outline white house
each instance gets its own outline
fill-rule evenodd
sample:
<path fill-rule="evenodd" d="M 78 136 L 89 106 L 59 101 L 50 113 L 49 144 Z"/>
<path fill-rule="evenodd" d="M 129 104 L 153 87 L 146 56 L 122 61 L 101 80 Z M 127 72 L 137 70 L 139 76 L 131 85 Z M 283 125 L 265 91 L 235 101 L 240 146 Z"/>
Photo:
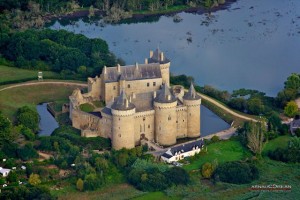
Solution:
<path fill-rule="evenodd" d="M 203 139 L 201 139 L 193 142 L 170 148 L 164 153 L 161 155 L 161 159 L 166 162 L 169 163 L 170 163 L 184 159 L 186 157 L 193 156 L 196 154 L 200 153 L 201 149 L 202 151 L 204 147 L 204 143 Z"/>
<path fill-rule="evenodd" d="M 0 172 L 3 177 L 9 176 L 7 175 L 9 174 L 11 170 L 9 169 L 7 169 L 0 167 Z"/>

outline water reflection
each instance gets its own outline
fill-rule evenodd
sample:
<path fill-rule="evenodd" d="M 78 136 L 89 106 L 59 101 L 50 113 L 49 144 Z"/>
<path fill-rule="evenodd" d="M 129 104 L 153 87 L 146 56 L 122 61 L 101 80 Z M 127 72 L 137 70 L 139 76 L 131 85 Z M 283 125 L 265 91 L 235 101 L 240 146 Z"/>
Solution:
<path fill-rule="evenodd" d="M 299 68 L 300 58 L 298 52 L 300 41 L 300 0 L 283 1 L 255 0 L 250 1 L 240 0 L 231 5 L 227 10 L 223 10 L 213 13 L 213 17 L 209 17 L 205 14 L 199 15 L 188 13 L 177 14 L 183 19 L 180 23 L 174 23 L 172 16 L 162 16 L 155 22 L 127 23 L 102 26 L 97 23 L 90 23 L 80 20 L 63 26 L 57 21 L 50 28 L 57 29 L 65 29 L 77 33 L 81 33 L 91 38 L 102 38 L 108 42 L 111 50 L 129 64 L 137 62 L 144 63 L 144 57 L 148 56 L 149 50 L 159 46 L 172 61 L 171 72 L 175 74 L 185 74 L 193 76 L 198 84 L 202 85 L 207 84 L 230 91 L 241 88 L 257 89 L 273 96 L 281 89 L 287 76 L 294 72 L 300 72 Z"/>
<path fill-rule="evenodd" d="M 201 105 L 201 136 L 206 136 L 210 134 L 218 132 L 229 128 L 231 126 L 228 124 L 207 108 L 205 106 Z"/>

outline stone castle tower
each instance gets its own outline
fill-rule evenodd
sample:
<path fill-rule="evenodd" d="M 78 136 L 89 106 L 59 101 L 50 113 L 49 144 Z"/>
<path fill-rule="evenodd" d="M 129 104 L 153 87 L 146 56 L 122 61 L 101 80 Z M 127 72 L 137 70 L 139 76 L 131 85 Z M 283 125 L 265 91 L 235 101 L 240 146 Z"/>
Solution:
<path fill-rule="evenodd" d="M 176 144 L 176 140 L 180 138 L 195 138 L 200 137 L 200 111 L 201 99 L 197 94 L 192 83 L 187 93 L 182 86 L 178 85 L 170 87 L 170 60 L 163 55 L 165 54 L 158 49 L 155 51 L 150 51 L 150 58 L 145 59 L 145 64 L 139 64 L 124 66 L 104 67 L 101 75 L 94 78 L 88 78 L 88 93 L 82 94 L 76 89 L 70 98 L 70 117 L 75 128 L 81 129 L 81 135 L 87 137 L 93 137 L 98 136 L 110 138 L 114 149 L 128 148 L 129 149 L 141 144 L 141 140 L 146 140 L 154 142 L 164 146 L 168 146 Z M 102 108 L 98 108 L 93 111 L 88 113 L 80 110 L 80 105 L 87 103 L 93 104 L 96 101 L 104 101 L 107 105 Z"/>

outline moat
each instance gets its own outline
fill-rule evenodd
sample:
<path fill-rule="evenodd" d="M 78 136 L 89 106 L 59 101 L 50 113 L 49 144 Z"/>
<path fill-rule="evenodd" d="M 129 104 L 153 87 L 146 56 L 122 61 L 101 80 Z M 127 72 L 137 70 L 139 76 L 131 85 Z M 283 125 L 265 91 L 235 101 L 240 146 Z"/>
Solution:
<path fill-rule="evenodd" d="M 272 1 L 272 5 L 268 0 L 255 0 L 251 1 L 239 0 L 225 10 L 217 11 L 209 18 L 206 14 L 184 13 L 177 14 L 183 19 L 180 23 L 175 23 L 172 16 L 165 16 L 143 19 L 143 22 L 130 20 L 119 24 L 108 24 L 103 26 L 99 21 L 91 22 L 87 19 L 79 19 L 71 22 L 61 21 L 61 23 L 57 21 L 50 27 L 54 29 L 65 29 L 76 33 L 80 33 L 92 38 L 100 37 L 107 41 L 111 50 L 128 64 L 136 62 L 143 63 L 143 57 L 148 54 L 149 50 L 158 46 L 168 55 L 172 62 L 171 73 L 176 74 L 185 74 L 194 77 L 197 84 L 202 85 L 206 84 L 214 86 L 219 89 L 231 90 L 242 88 L 256 89 L 264 92 L 274 97 L 282 87 L 282 83 L 286 80 L 287 76 L 293 72 L 299 72 L 299 66 L 300 58 L 298 54 L 298 45 L 300 41 L 300 13 L 300 1 L 295 0 L 287 1 Z"/>

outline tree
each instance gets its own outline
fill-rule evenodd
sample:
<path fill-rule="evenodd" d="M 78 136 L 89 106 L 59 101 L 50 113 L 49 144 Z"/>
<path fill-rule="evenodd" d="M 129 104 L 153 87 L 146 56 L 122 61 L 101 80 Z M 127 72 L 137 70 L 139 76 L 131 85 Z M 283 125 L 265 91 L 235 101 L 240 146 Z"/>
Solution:
<path fill-rule="evenodd" d="M 252 97 L 254 98 L 250 98 L 247 103 L 247 106 L 249 113 L 258 115 L 259 114 L 263 113 L 264 111 L 264 107 L 263 103 L 261 99 L 257 97 Z"/>
<path fill-rule="evenodd" d="M 103 171 L 105 172 L 108 168 L 108 162 L 105 158 L 99 157 L 98 156 L 95 160 L 95 166 L 97 171 Z"/>
<path fill-rule="evenodd" d="M 246 130 L 247 140 L 247 145 L 250 150 L 255 154 L 256 154 L 260 155 L 262 151 L 264 143 L 264 135 L 265 129 L 264 124 L 263 122 L 259 122 L 253 123 L 255 122 L 250 122 L 249 124 L 249 128 L 250 129 Z"/>
<path fill-rule="evenodd" d="M 28 181 L 29 183 L 30 184 L 34 186 L 39 185 L 41 183 L 40 176 L 37 174 L 31 174 Z"/>
<path fill-rule="evenodd" d="M 172 183 L 176 185 L 183 184 L 183 185 L 187 185 L 190 179 L 189 178 L 189 174 L 182 168 L 178 167 L 174 167 L 170 169 L 171 170 L 166 171 L 166 178 Z"/>
<path fill-rule="evenodd" d="M 89 8 L 89 13 L 88 17 L 90 18 L 95 16 L 95 10 L 92 4 Z"/>
<path fill-rule="evenodd" d="M 24 106 L 20 108 L 19 107 L 17 114 L 17 116 L 18 124 L 22 124 L 23 126 L 28 128 L 32 130 L 33 132 L 37 132 L 39 128 L 39 116 L 36 110 L 33 110 L 28 107 L 29 106 Z"/>
<path fill-rule="evenodd" d="M 7 142 L 13 142 L 16 137 L 17 136 L 13 134 L 12 129 L 12 125 L 9 119 L 7 118 L 0 112 L 0 146 L 1 146 Z"/>
<path fill-rule="evenodd" d="M 7 181 L 11 183 L 13 182 L 17 182 L 18 180 L 18 176 L 16 172 L 15 171 L 11 171 L 8 175 L 7 177 Z"/>
<path fill-rule="evenodd" d="M 237 161 L 232 161 L 234 162 L 227 162 L 220 164 L 217 168 L 215 173 L 214 174 L 214 178 L 219 180 L 223 182 L 238 184 L 250 183 L 252 181 L 259 178 L 259 172 L 256 166 L 255 165 Z"/>
<path fill-rule="evenodd" d="M 208 179 L 211 178 L 211 177 L 213 173 L 213 165 L 211 163 L 207 162 L 206 163 L 202 165 L 202 171 L 201 169 L 202 175 L 203 177 Z"/>
<path fill-rule="evenodd" d="M 295 116 L 298 112 L 298 106 L 296 102 L 295 101 L 291 101 L 285 106 L 284 110 L 284 114 L 289 117 L 295 117 Z"/>
<path fill-rule="evenodd" d="M 286 79 L 288 80 L 284 83 L 285 85 L 285 89 L 290 88 L 290 89 L 294 89 L 299 91 L 300 85 L 300 78 L 299 74 L 293 73 Z"/>
<path fill-rule="evenodd" d="M 77 190 L 82 191 L 83 191 L 84 185 L 84 183 L 82 179 L 80 177 L 77 181 L 76 186 Z"/>

